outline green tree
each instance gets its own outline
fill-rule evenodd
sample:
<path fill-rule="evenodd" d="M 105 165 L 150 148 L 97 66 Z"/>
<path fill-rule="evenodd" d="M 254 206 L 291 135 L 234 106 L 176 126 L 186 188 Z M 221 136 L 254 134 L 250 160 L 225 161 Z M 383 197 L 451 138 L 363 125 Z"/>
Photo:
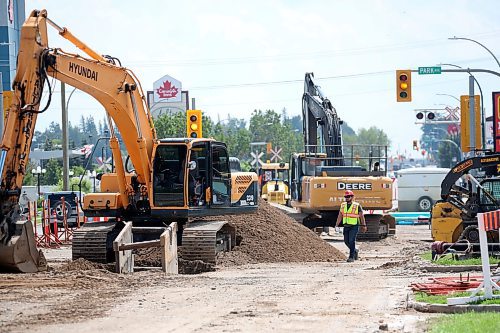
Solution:
<path fill-rule="evenodd" d="M 171 114 L 164 114 L 158 117 L 154 120 L 154 124 L 158 138 L 186 137 L 186 112 L 178 112 Z"/>
<path fill-rule="evenodd" d="M 460 142 L 460 135 L 459 134 L 455 135 L 449 135 L 444 139 L 438 140 L 438 147 L 437 151 L 438 165 L 441 167 L 450 168 L 454 166 L 455 164 L 459 162 L 460 156 L 459 152 Z"/>
<path fill-rule="evenodd" d="M 62 177 L 62 161 L 57 159 L 49 159 L 44 168 L 46 169 L 46 173 L 42 176 L 43 182 L 44 184 L 49 185 L 56 185 Z"/>

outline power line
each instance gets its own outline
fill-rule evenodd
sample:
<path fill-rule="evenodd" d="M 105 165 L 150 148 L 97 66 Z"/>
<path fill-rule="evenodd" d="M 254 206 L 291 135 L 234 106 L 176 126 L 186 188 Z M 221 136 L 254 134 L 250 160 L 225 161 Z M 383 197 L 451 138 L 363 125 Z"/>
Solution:
<path fill-rule="evenodd" d="M 305 58 L 309 59 L 326 57 L 347 56 L 352 56 L 370 53 L 375 53 L 397 51 L 403 49 L 405 50 L 419 48 L 423 48 L 431 46 L 440 46 L 448 40 L 444 38 L 442 39 L 436 39 L 396 44 L 379 45 L 370 47 L 356 48 L 340 50 L 323 50 L 311 52 L 270 55 L 254 56 L 241 57 L 221 58 L 194 59 L 180 60 L 176 59 L 168 61 L 161 60 L 155 61 L 148 60 L 148 61 L 132 61 L 128 64 L 144 67 L 171 66 L 200 66 L 227 65 L 276 61 L 288 61 Z M 500 30 L 496 30 L 491 32 L 469 35 L 476 38 L 479 37 L 494 36 L 499 34 Z"/>

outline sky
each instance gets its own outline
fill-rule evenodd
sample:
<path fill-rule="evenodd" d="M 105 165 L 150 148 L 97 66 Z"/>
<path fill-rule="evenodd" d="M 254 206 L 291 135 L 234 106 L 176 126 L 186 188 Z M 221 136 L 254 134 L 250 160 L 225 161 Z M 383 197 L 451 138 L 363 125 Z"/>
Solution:
<path fill-rule="evenodd" d="M 183 89 L 196 99 L 196 106 L 215 121 L 233 117 L 249 120 L 254 109 L 281 111 L 285 109 L 289 116 L 301 115 L 304 78 L 306 72 L 313 72 L 325 96 L 331 100 L 340 118 L 356 131 L 374 126 L 384 131 L 392 142 L 391 153 L 419 154 L 412 150 L 412 141 L 421 137 L 421 125 L 416 124 L 416 110 L 454 108 L 460 104 L 455 99 L 468 94 L 469 84 L 467 73 L 444 73 L 440 75 L 412 75 L 412 103 L 396 103 L 396 69 L 413 69 L 445 63 L 471 68 L 487 69 L 500 72 L 499 65 L 487 50 L 470 41 L 447 39 L 454 36 L 476 40 L 500 57 L 500 23 L 498 19 L 499 1 L 431 0 L 410 1 L 374 0 L 268 0 L 240 1 L 210 0 L 157 1 L 95 0 L 63 2 L 54 0 L 34 1 L 26 0 L 26 16 L 32 9 L 47 9 L 49 18 L 59 25 L 65 27 L 99 53 L 115 56 L 137 75 L 144 90 L 152 90 L 153 82 L 167 74 L 181 81 Z M 92 115 L 96 120 L 104 119 L 104 109 L 87 94 L 76 91 L 69 102 L 70 122 L 77 124 L 82 115 Z M 483 89 L 485 116 L 492 115 L 491 92 L 500 90 L 498 77 L 490 74 L 477 73 L 476 78 Z M 42 129 L 55 119 L 60 119 L 60 90 L 58 85 L 49 111 L 38 118 L 37 129 Z M 49 46 L 81 54 L 49 27 Z"/>

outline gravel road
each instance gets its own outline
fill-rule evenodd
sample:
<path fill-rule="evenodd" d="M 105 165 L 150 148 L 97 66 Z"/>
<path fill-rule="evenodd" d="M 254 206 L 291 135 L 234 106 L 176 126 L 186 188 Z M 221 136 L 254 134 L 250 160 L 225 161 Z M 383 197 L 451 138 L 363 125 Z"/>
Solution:
<path fill-rule="evenodd" d="M 406 332 L 424 331 L 424 321 L 429 315 L 405 309 L 410 283 L 429 276 L 419 270 L 417 261 L 413 260 L 415 254 L 429 248 L 430 231 L 427 226 L 397 226 L 397 236 L 378 242 L 361 242 L 360 261 L 353 263 L 340 262 L 264 263 L 220 268 L 215 271 L 196 275 L 168 276 L 156 271 L 145 271 L 123 276 L 111 273 L 97 265 L 63 261 L 70 253 L 69 249 L 56 249 L 45 252 L 49 261 L 55 269 L 45 273 L 17 275 L 3 273 L 0 285 L 0 331 L 5 332 L 111 332 L 191 332 L 252 331 L 295 332 L 299 331 L 334 332 L 375 332 L 379 331 Z M 345 254 L 346 249 L 339 235 L 324 239 Z"/>

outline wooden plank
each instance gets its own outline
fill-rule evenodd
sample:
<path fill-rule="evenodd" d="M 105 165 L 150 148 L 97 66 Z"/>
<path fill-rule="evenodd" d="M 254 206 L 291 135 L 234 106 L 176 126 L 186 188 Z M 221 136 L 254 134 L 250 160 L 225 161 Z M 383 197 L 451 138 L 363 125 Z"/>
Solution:
<path fill-rule="evenodd" d="M 161 247 L 160 240 L 153 240 L 151 241 L 147 241 L 131 243 L 126 243 L 120 244 L 118 250 L 121 251 L 129 250 L 146 248 L 155 247 Z"/>

